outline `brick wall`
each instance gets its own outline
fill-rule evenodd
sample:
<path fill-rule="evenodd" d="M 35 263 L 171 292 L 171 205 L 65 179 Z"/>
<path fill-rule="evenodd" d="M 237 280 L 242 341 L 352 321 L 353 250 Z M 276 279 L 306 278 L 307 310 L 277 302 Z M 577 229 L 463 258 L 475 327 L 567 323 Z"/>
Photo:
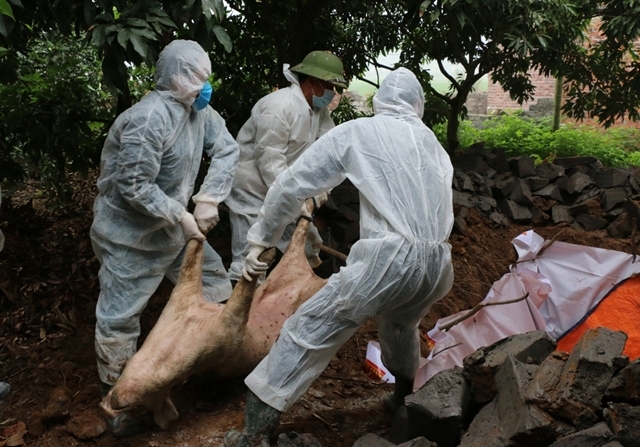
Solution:
<path fill-rule="evenodd" d="M 487 105 L 487 113 L 491 114 L 501 110 L 521 110 L 529 111 L 532 104 L 537 104 L 541 98 L 549 98 L 553 99 L 555 94 L 555 79 L 550 77 L 541 76 L 536 71 L 530 71 L 529 75 L 535 88 L 534 97 L 531 101 L 525 102 L 521 105 L 510 99 L 509 94 L 503 91 L 499 84 L 496 84 L 491 81 L 491 74 L 489 78 Z M 600 20 L 596 18 L 591 23 L 587 31 L 588 39 L 595 44 L 603 38 L 599 30 L 600 26 Z M 628 127 L 640 128 L 640 123 L 626 120 L 617 120 L 615 125 L 620 125 Z M 599 126 L 596 119 L 588 119 L 580 122 L 580 123 Z M 563 118 L 563 122 L 569 122 L 573 120 L 567 118 Z M 640 48 L 640 39 L 636 46 Z"/>
<path fill-rule="evenodd" d="M 534 71 L 530 71 L 529 75 L 535 88 L 534 99 L 521 105 L 511 99 L 508 93 L 504 91 L 500 85 L 492 82 L 491 75 L 489 79 L 487 105 L 487 113 L 491 114 L 501 110 L 513 110 L 522 109 L 528 112 L 531 104 L 536 104 L 540 98 L 553 98 L 555 90 L 555 78 L 543 76 Z"/>

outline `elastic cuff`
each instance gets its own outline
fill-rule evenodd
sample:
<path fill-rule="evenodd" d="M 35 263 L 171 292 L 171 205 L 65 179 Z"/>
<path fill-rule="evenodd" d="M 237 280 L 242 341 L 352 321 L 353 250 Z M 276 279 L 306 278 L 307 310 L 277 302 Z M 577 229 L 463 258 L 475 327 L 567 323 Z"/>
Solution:
<path fill-rule="evenodd" d="M 192 197 L 192 201 L 197 204 L 198 203 L 207 203 L 211 204 L 215 206 L 218 206 L 220 202 L 213 197 L 212 195 L 204 193 L 200 193 Z"/>

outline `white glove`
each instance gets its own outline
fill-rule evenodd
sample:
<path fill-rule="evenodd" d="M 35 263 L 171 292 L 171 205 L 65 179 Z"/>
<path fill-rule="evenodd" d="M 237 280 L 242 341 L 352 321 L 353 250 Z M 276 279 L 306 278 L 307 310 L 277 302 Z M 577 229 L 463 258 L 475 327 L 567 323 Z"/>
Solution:
<path fill-rule="evenodd" d="M 198 202 L 195 207 L 193 215 L 196 221 L 201 232 L 205 234 L 215 227 L 220 220 L 217 205 L 207 202 Z"/>
<path fill-rule="evenodd" d="M 265 249 L 265 247 L 258 245 L 253 245 L 248 254 L 245 261 L 242 273 L 243 277 L 248 281 L 252 281 L 253 276 L 259 276 L 268 269 L 269 265 L 268 263 L 259 261 L 258 258 L 263 252 Z"/>
<path fill-rule="evenodd" d="M 180 221 L 185 240 L 195 239 L 199 241 L 203 241 L 206 239 L 203 233 L 199 229 L 193 214 L 186 212 Z"/>

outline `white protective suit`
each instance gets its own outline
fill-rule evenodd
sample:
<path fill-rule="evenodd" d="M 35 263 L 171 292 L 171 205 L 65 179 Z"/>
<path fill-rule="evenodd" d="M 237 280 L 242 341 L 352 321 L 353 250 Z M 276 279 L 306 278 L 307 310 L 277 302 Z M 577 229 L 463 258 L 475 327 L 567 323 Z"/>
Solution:
<path fill-rule="evenodd" d="M 248 236 L 249 243 L 271 246 L 278 240 L 285 225 L 295 217 L 304 200 L 336 186 L 348 178 L 360 191 L 360 239 L 351 249 L 345 267 L 331 277 L 326 285 L 298 309 L 285 323 L 278 339 L 268 355 L 244 381 L 263 402 L 281 411 L 289 409 L 320 374 L 341 346 L 371 316 L 376 316 L 384 363 L 393 375 L 411 379 L 416 375 L 419 358 L 418 324 L 433 303 L 442 298 L 452 287 L 453 273 L 448 238 L 453 225 L 452 184 L 453 169 L 449 157 L 432 132 L 421 120 L 424 104 L 423 89 L 412 72 L 400 67 L 387 76 L 373 100 L 375 116 L 347 122 L 330 131 L 309 148 L 290 168 L 280 175 L 268 193 L 258 221 L 250 230 Z"/>
<path fill-rule="evenodd" d="M 179 273 L 185 242 L 180 223 L 193 192 L 204 149 L 211 158 L 211 165 L 198 194 L 192 200 L 218 204 L 226 198 L 231 188 L 238 161 L 238 147 L 225 125 L 223 118 L 209 106 L 197 113 L 190 106 L 211 73 L 210 58 L 196 42 L 178 40 L 171 43 L 161 52 L 156 69 L 156 87 L 139 102 L 119 116 L 111 127 L 102 152 L 97 196 L 94 206 L 94 218 L 91 230 L 92 245 L 101 265 L 99 273 L 100 293 L 96 310 L 96 348 L 99 374 L 103 383 L 114 384 L 127 360 L 135 353 L 140 329 L 139 318 L 148 301 L 165 275 L 175 283 Z M 220 257 L 206 242 L 203 286 L 206 299 L 217 302 L 228 299 L 231 293 L 231 284 Z"/>
<path fill-rule="evenodd" d="M 237 139 L 240 149 L 240 160 L 232 191 L 225 202 L 230 210 L 230 220 L 232 227 L 232 263 L 229 270 L 230 279 L 237 281 L 242 274 L 242 270 L 249 248 L 246 238 L 249 228 L 256 222 L 259 210 L 263 203 L 268 190 L 278 175 L 294 162 L 311 144 L 335 126 L 328 109 L 309 106 L 300 87 L 297 76 L 285 64 L 284 73 L 291 85 L 273 92 L 260 99 L 252 108 L 251 116 L 239 131 Z M 313 267 L 317 266 L 317 256 L 322 241 L 315 227 L 311 226 L 305 252 Z M 280 240 L 273 244 L 284 253 L 296 226 L 291 219 Z M 315 258 L 316 265 L 312 265 Z"/>

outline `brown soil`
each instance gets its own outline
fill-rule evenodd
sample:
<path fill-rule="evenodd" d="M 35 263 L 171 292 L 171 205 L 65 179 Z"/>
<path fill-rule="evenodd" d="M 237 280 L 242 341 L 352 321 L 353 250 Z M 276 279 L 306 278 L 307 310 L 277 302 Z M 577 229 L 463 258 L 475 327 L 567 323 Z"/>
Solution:
<path fill-rule="evenodd" d="M 105 433 L 97 414 L 100 389 L 95 363 L 93 340 L 95 302 L 98 295 L 97 262 L 93 255 L 88 234 L 91 218 L 92 188 L 88 182 L 78 189 L 76 211 L 45 211 L 30 189 L 14 197 L 12 203 L 3 203 L 0 226 L 8 240 L 0 257 L 0 380 L 11 383 L 12 393 L 0 403 L 0 446 L 23 445 L 42 447 L 73 446 L 220 446 L 226 430 L 242 427 L 245 389 L 241 379 L 216 382 L 200 378 L 190 379 L 172 393 L 181 418 L 168 430 L 149 429 L 146 433 L 122 440 Z M 389 434 L 391 418 L 382 403 L 382 396 L 392 389 L 392 385 L 375 382 L 363 370 L 367 341 L 376 339 L 375 322 L 369 321 L 341 349 L 321 376 L 293 409 L 282 417 L 281 430 L 314 434 L 324 447 L 349 447 L 365 433 L 372 432 L 384 437 Z M 527 227 L 515 225 L 500 229 L 473 213 L 466 235 L 452 234 L 455 280 L 452 291 L 432 309 L 421 325 L 422 332 L 428 331 L 437 319 L 471 307 L 484 298 L 492 283 L 506 273 L 516 257 L 510 241 Z M 560 241 L 631 252 L 629 239 L 610 239 L 605 232 L 584 232 L 565 225 L 535 228 L 547 240 L 559 234 Z M 142 316 L 143 337 L 153 325 L 170 293 L 171 285 L 164 282 Z M 228 256 L 228 237 L 220 232 L 209 239 L 223 257 Z"/>

